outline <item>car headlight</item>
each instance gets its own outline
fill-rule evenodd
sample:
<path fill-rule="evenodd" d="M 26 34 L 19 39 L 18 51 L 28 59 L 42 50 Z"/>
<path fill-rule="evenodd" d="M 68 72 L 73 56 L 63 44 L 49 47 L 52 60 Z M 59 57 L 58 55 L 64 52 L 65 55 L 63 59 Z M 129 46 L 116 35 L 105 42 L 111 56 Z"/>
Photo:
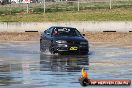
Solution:
<path fill-rule="evenodd" d="M 80 42 L 80 44 L 88 44 L 88 42 Z"/>
<path fill-rule="evenodd" d="M 63 40 L 58 40 L 55 42 L 60 43 L 67 43 L 67 41 Z"/>

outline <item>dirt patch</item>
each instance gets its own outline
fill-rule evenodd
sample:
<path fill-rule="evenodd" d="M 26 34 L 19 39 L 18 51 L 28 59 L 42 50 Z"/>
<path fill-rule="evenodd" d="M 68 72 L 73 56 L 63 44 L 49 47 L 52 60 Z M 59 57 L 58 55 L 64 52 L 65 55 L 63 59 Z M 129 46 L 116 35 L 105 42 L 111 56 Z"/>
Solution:
<path fill-rule="evenodd" d="M 132 32 L 127 33 L 121 32 L 112 32 L 114 33 L 108 32 L 85 32 L 87 39 L 88 37 L 89 42 L 112 42 L 119 43 L 128 44 L 132 44 Z M 0 41 L 39 41 L 40 35 L 42 33 L 34 32 L 36 33 L 32 32 L 28 32 L 30 33 L 26 32 L 18 32 L 20 33 L 14 32 L 1 32 L 0 35 Z"/>
<path fill-rule="evenodd" d="M 128 44 L 132 44 L 132 33 L 130 32 L 126 33 L 122 32 L 111 32 L 113 33 L 109 32 L 88 32 L 86 33 L 85 33 L 87 38 L 88 38 L 89 41 L 94 42 L 110 42 L 119 43 Z"/>
<path fill-rule="evenodd" d="M 34 41 L 39 40 L 39 35 L 41 35 L 37 32 L 38 33 L 34 32 L 18 32 L 20 33 L 16 32 L 0 32 L 0 41 Z"/>

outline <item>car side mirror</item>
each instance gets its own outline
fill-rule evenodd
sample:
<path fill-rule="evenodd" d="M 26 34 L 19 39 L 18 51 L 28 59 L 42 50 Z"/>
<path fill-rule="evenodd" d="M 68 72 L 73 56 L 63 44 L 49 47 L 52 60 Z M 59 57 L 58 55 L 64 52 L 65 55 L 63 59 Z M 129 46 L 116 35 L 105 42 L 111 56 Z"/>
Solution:
<path fill-rule="evenodd" d="M 46 33 L 48 31 L 46 30 L 43 32 Z"/>
<path fill-rule="evenodd" d="M 85 36 L 85 34 L 82 35 Z"/>
<path fill-rule="evenodd" d="M 49 35 L 51 34 L 47 32 L 46 34 Z"/>

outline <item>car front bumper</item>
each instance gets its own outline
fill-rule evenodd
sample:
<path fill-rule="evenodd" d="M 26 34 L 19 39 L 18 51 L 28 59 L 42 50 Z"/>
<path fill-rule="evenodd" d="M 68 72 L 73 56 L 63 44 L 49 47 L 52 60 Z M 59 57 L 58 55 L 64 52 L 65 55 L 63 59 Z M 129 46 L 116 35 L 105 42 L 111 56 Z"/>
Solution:
<path fill-rule="evenodd" d="M 86 45 L 81 45 L 77 44 L 79 45 L 75 45 L 61 44 L 57 44 L 54 48 L 56 52 L 60 53 L 58 52 L 64 52 L 77 53 L 88 53 L 89 51 L 89 46 L 85 44 Z"/>

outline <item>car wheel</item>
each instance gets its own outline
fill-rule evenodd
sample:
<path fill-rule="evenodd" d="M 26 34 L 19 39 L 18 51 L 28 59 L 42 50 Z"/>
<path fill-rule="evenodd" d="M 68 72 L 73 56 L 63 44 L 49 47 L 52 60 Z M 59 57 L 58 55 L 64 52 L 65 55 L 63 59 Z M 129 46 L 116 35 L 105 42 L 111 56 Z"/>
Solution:
<path fill-rule="evenodd" d="M 53 46 L 51 46 L 49 47 L 49 51 L 51 54 L 55 54 L 55 52 Z"/>
<path fill-rule="evenodd" d="M 46 50 L 43 43 L 41 39 L 40 40 L 40 50 L 41 52 L 45 52 Z"/>

